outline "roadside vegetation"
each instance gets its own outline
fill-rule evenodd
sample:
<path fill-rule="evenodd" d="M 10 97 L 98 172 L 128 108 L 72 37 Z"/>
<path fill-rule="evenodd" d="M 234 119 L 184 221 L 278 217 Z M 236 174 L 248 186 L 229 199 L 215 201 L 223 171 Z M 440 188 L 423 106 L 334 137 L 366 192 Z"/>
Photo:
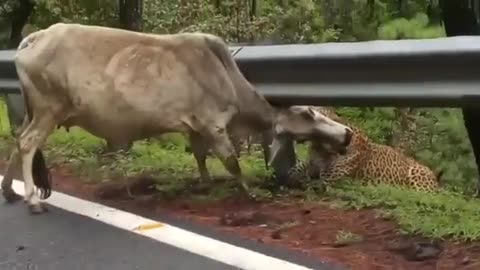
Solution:
<path fill-rule="evenodd" d="M 342 182 L 321 192 L 313 185 L 303 190 L 272 190 L 269 186 L 262 156 L 256 150 L 250 155 L 243 154 L 241 160 L 242 169 L 251 179 L 259 199 L 272 200 L 280 196 L 288 196 L 296 200 L 314 202 L 328 200 L 333 207 L 349 209 L 374 208 L 379 209 L 379 216 L 397 221 L 404 233 L 420 234 L 433 238 L 449 238 L 463 241 L 480 239 L 480 201 L 471 197 L 475 181 L 478 177 L 471 148 L 464 126 L 460 109 L 426 109 L 404 110 L 396 108 L 340 108 L 338 113 L 365 130 L 374 141 L 393 145 L 402 138 L 408 138 L 405 151 L 435 170 L 443 170 L 442 182 L 443 190 L 437 194 L 427 194 L 383 186 L 365 186 L 349 181 Z M 182 31 L 203 31 L 219 34 L 229 42 L 270 41 L 274 43 L 297 43 L 359 41 L 381 39 L 432 38 L 444 36 L 444 31 L 439 22 L 439 9 L 429 4 L 435 2 L 421 0 L 404 1 L 402 6 L 391 0 L 374 1 L 361 0 L 329 1 L 300 0 L 296 1 L 275 1 L 271 0 L 255 1 L 258 6 L 250 5 L 252 1 L 208 1 L 144 0 L 143 32 L 172 33 Z M 235 195 L 237 186 L 231 181 L 217 181 L 209 186 L 207 191 L 200 195 L 190 191 L 197 185 L 197 170 L 192 154 L 185 152 L 186 140 L 182 135 L 172 134 L 135 143 L 130 152 L 113 155 L 100 155 L 105 142 L 73 127 L 68 133 L 64 128 L 58 130 L 49 138 L 46 148 L 50 165 L 68 167 L 72 172 L 93 183 L 151 174 L 156 178 L 156 190 L 170 196 L 192 196 L 204 200 L 216 200 Z M 23 32 L 27 33 L 59 21 L 113 26 L 117 26 L 115 1 L 79 1 L 39 0 Z M 4 103 L 2 100 L 0 116 L 0 154 L 5 160 L 13 144 Z M 14 1 L 6 0 L 0 7 L 0 48 L 7 44 L 10 13 L 15 7 Z M 229 176 L 216 158 L 209 158 L 208 166 L 213 175 L 220 177 Z M 348 232 L 339 232 L 338 242 L 350 241 L 356 237 Z M 299 155 L 304 157 L 305 149 L 299 145 Z"/>
<path fill-rule="evenodd" d="M 380 217 L 396 221 L 401 227 L 401 233 L 422 235 L 433 238 L 447 238 L 462 241 L 480 239 L 480 211 L 480 200 L 472 199 L 469 193 L 471 182 L 446 178 L 446 187 L 438 193 L 431 194 L 387 186 L 377 186 L 363 185 L 346 180 L 334 186 L 330 186 L 324 191 L 313 183 L 303 190 L 272 190 L 269 184 L 261 153 L 257 151 L 249 155 L 244 154 L 241 159 L 241 167 L 252 180 L 252 186 L 256 192 L 259 200 L 269 201 L 287 197 L 293 200 L 311 203 L 329 201 L 332 207 L 347 209 L 377 208 Z M 49 139 L 46 148 L 50 165 L 70 168 L 71 172 L 92 183 L 98 183 L 104 181 L 114 181 L 140 175 L 148 175 L 155 178 L 157 191 L 170 198 L 185 196 L 198 200 L 220 200 L 237 194 L 237 186 L 216 158 L 208 158 L 208 166 L 214 176 L 218 178 L 227 176 L 229 180 L 206 183 L 208 190 L 199 194 L 195 190 L 199 188 L 196 165 L 192 155 L 184 150 L 187 142 L 183 136 L 178 134 L 169 134 L 157 139 L 153 139 L 137 142 L 128 153 L 119 153 L 112 156 L 99 154 L 105 145 L 103 141 L 75 127 L 67 133 L 63 128 L 56 131 Z M 13 141 L 10 134 L 5 105 L 2 101 L 0 114 L 1 134 L 0 154 L 5 159 L 10 151 Z M 379 141 L 383 139 L 382 128 L 389 129 L 386 120 L 382 121 L 377 118 L 378 124 L 369 129 L 371 136 Z M 448 173 L 455 175 L 456 169 L 466 165 L 452 156 L 446 168 Z M 346 232 L 338 234 L 339 244 L 356 238 Z M 300 145 L 299 156 L 305 156 L 305 149 Z M 346 109 L 352 115 L 357 112 L 352 109 Z"/>

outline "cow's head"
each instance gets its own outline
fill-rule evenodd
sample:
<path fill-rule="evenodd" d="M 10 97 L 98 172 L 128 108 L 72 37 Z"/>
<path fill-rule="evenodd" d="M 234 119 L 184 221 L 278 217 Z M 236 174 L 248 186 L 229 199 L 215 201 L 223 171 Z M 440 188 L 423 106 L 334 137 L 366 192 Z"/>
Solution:
<path fill-rule="evenodd" d="M 310 140 L 321 141 L 339 154 L 345 154 L 354 132 L 348 127 L 340 123 L 335 121 L 321 113 L 313 109 L 309 106 L 292 106 L 288 108 L 278 110 L 275 123 L 274 132 L 274 139 L 271 148 L 270 163 L 274 159 L 288 139 L 303 140 Z"/>

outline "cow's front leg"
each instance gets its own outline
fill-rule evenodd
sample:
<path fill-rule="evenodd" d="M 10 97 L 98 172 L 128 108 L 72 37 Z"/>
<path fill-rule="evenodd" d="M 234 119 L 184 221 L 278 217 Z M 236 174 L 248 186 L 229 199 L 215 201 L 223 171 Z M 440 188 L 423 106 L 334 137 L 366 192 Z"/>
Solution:
<path fill-rule="evenodd" d="M 251 196 L 249 192 L 250 190 L 245 177 L 243 176 L 233 145 L 230 140 L 225 128 L 221 128 L 217 127 L 211 134 L 211 139 L 213 151 L 218 158 L 220 159 L 227 171 L 231 174 L 238 180 L 242 190 Z"/>
<path fill-rule="evenodd" d="M 206 156 L 207 158 L 209 148 L 208 143 L 199 133 L 193 131 L 189 133 L 191 149 L 196 160 L 200 176 L 201 181 L 205 183 L 206 182 L 211 182 L 211 177 L 207 168 L 206 163 Z"/>

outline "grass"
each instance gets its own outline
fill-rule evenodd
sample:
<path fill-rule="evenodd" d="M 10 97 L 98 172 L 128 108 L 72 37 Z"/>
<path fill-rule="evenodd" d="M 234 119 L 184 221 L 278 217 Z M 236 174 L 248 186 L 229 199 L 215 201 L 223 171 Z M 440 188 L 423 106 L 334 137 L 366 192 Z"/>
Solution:
<path fill-rule="evenodd" d="M 437 193 L 429 193 L 409 190 L 383 185 L 376 185 L 378 186 L 354 184 L 349 181 L 345 181 L 337 186 L 328 189 L 327 193 L 332 200 L 337 200 L 337 204 L 344 208 L 351 209 L 373 208 L 380 209 L 380 213 L 383 217 L 395 220 L 400 226 L 402 233 L 409 234 L 417 234 L 437 239 L 444 239 L 446 238 L 461 241 L 480 240 L 480 201 L 477 199 L 473 199 L 452 191 L 442 190 Z"/>
<path fill-rule="evenodd" d="M 186 141 L 184 137 L 178 134 L 170 134 L 154 139 L 136 142 L 129 153 L 108 157 L 102 157 L 97 155 L 104 145 L 103 141 L 77 128 L 72 128 L 70 132 L 60 129 L 50 136 L 46 146 L 48 161 L 63 166 L 67 166 L 90 181 L 101 181 L 145 174 L 161 176 L 156 185 L 156 189 L 172 196 L 186 195 L 201 200 L 215 200 L 231 196 L 237 192 L 237 187 L 233 181 L 221 181 L 206 187 L 203 192 L 191 192 L 195 187 L 197 172 L 196 164 L 191 154 L 184 151 Z M 437 194 L 428 194 L 384 186 L 365 186 L 346 181 L 327 188 L 326 193 L 333 206 L 340 206 L 349 209 L 378 208 L 382 216 L 391 218 L 399 224 L 403 233 L 419 234 L 433 238 L 447 238 L 461 241 L 480 240 L 480 200 L 466 198 L 458 193 L 450 191 L 442 191 Z M 269 200 L 276 195 L 266 188 L 259 179 L 268 174 L 265 170 L 262 155 L 254 152 L 251 156 L 244 155 L 241 160 L 241 166 L 246 175 L 252 179 L 251 185 L 258 198 Z M 0 103 L 0 155 L 5 159 L 13 142 L 10 133 L 4 103 Z M 302 200 L 317 201 L 324 198 L 325 194 L 319 195 L 312 187 L 302 191 L 288 191 L 286 196 L 294 194 Z M 212 158 L 208 160 L 208 166 L 213 176 L 224 176 L 229 175 L 217 159 Z M 356 237 L 344 232 L 339 232 L 337 236 L 339 242 L 348 241 Z M 304 157 L 306 149 L 300 148 L 299 155 Z"/>

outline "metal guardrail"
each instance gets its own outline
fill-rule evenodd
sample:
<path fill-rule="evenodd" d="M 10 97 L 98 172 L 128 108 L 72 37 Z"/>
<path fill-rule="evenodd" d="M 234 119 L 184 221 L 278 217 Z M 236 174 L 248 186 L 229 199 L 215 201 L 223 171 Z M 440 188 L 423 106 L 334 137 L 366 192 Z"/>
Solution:
<path fill-rule="evenodd" d="M 230 50 L 246 78 L 272 103 L 278 105 L 291 105 L 295 104 L 345 106 L 465 107 L 480 104 L 480 36 L 462 36 L 434 39 L 357 42 L 351 43 L 339 43 L 251 46 L 231 46 Z M 10 93 L 17 91 L 16 74 L 13 64 L 14 51 L 0 51 L 0 86 L 1 92 Z"/>
<path fill-rule="evenodd" d="M 444 38 L 417 40 L 377 41 L 347 43 L 337 43 L 244 47 L 234 56 L 245 75 L 270 102 L 278 104 L 298 104 L 348 106 L 397 106 L 426 107 L 461 107 L 479 104 L 480 100 L 480 36 L 464 36 Z"/>
<path fill-rule="evenodd" d="M 20 86 L 19 81 L 15 79 L 0 79 L 0 92 L 3 94 L 19 94 L 20 92 L 19 88 Z"/>

